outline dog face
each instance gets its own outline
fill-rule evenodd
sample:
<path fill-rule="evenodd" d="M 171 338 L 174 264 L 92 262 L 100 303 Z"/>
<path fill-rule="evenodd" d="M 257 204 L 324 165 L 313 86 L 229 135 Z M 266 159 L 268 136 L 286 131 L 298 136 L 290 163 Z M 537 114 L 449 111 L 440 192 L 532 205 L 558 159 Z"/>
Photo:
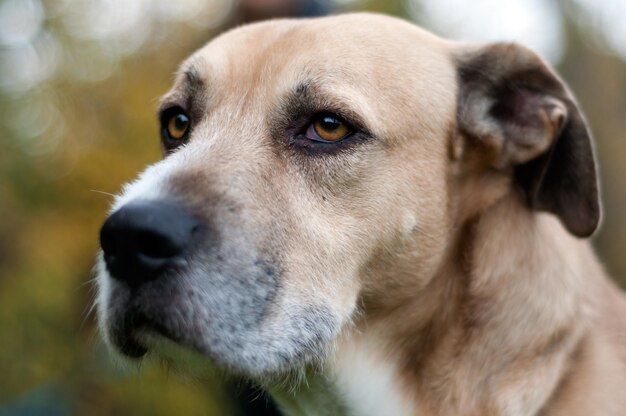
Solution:
<path fill-rule="evenodd" d="M 165 157 L 124 188 L 101 232 L 103 252 L 98 264 L 98 304 L 101 327 L 110 344 L 128 356 L 142 356 L 161 336 L 200 352 L 229 370 L 255 377 L 279 374 L 322 359 L 340 332 L 348 327 L 361 308 L 365 314 L 392 304 L 410 278 L 412 287 L 426 285 L 439 266 L 463 216 L 516 187 L 515 168 L 546 152 L 565 128 L 573 107 L 558 98 L 565 93 L 557 79 L 548 98 L 533 87 L 519 96 L 505 88 L 498 91 L 476 68 L 490 53 L 451 44 L 400 20 L 374 15 L 350 15 L 320 19 L 275 21 L 242 27 L 214 40 L 183 63 L 172 88 L 161 101 L 159 113 Z M 541 80 L 555 78 L 534 55 L 532 59 Z M 528 188 L 541 193 L 532 173 L 520 172 Z M 496 74 L 502 78 L 519 64 L 505 62 Z M 466 184 L 479 182 L 493 185 L 487 193 Z M 527 110 L 521 120 L 511 112 L 516 108 Z M 540 206 L 561 215 L 559 208 Z M 536 139 L 524 141 L 530 131 Z"/>

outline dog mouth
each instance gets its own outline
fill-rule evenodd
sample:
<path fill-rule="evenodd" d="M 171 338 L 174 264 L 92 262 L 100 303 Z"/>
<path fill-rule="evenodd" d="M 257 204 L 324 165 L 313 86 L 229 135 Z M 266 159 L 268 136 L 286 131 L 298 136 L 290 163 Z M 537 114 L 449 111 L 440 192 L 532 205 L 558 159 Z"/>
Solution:
<path fill-rule="evenodd" d="M 233 366 L 237 360 L 233 358 L 238 354 L 250 354 L 251 344 L 262 338 L 264 320 L 272 320 L 269 309 L 277 293 L 277 271 L 262 260 L 249 261 L 235 273 L 209 273 L 190 259 L 188 267 L 173 269 L 157 278 L 139 285 L 131 285 L 114 277 L 106 269 L 100 277 L 109 281 L 109 290 L 101 305 L 101 313 L 109 345 L 122 355 L 131 359 L 141 359 L 148 354 L 160 357 L 163 344 L 174 345 L 187 352 L 198 353 L 212 362 Z M 202 263 L 215 264 L 209 260 Z"/>
<path fill-rule="evenodd" d="M 117 350 L 126 357 L 133 359 L 141 359 L 151 350 L 155 339 L 165 339 L 181 346 L 197 350 L 201 350 L 193 343 L 193 339 L 186 339 L 182 336 L 183 328 L 189 326 L 184 322 L 173 321 L 172 316 L 181 316 L 183 311 L 173 311 L 163 305 L 150 305 L 131 295 L 125 302 L 120 302 L 115 305 L 109 318 L 108 332 L 110 341 Z"/>
<path fill-rule="evenodd" d="M 177 342 L 175 338 L 167 328 L 150 318 L 144 313 L 136 311 L 126 312 L 120 323 L 114 324 L 111 330 L 111 339 L 116 348 L 124 355 L 133 359 L 139 359 L 145 356 L 150 349 L 145 341 L 147 334 L 156 334 L 171 340 Z"/>
<path fill-rule="evenodd" d="M 338 329 L 336 315 L 323 303 L 304 300 L 286 314 L 277 305 L 282 299 L 279 295 L 281 287 L 280 273 L 276 262 L 253 256 L 241 256 L 231 263 L 218 262 L 207 254 L 203 258 L 190 259 L 184 269 L 179 268 L 140 284 L 131 285 L 111 275 L 103 268 L 100 276 L 103 290 L 99 312 L 109 346 L 123 356 L 135 360 L 165 359 L 176 364 L 185 363 L 190 356 L 197 358 L 194 362 L 221 368 L 231 373 L 254 377 L 263 377 L 287 371 L 295 366 L 322 359 L 328 344 Z"/>
<path fill-rule="evenodd" d="M 164 355 L 163 347 L 167 346 L 168 353 L 173 348 L 180 352 L 184 352 L 185 356 L 192 354 L 202 357 L 210 362 L 214 361 L 212 355 L 208 350 L 191 338 L 184 338 L 178 334 L 175 330 L 164 325 L 156 319 L 150 317 L 143 313 L 140 312 L 131 314 L 127 323 L 116 327 L 110 332 L 111 336 L 110 339 L 115 347 L 120 353 L 128 358 L 135 360 L 140 360 L 151 354 L 155 354 L 162 358 L 167 358 L 166 354 Z"/>

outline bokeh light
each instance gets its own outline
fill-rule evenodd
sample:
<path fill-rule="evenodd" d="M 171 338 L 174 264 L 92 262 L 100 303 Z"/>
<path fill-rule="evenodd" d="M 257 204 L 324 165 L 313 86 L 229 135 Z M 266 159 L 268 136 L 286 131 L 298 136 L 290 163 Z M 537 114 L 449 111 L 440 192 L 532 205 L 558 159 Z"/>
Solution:
<path fill-rule="evenodd" d="M 143 168 L 159 158 L 155 109 L 158 97 L 165 92 L 180 61 L 221 31 L 244 22 L 241 0 L 0 0 L 0 281 L 0 366 L 4 376 L 0 381 L 0 414 L 34 414 L 27 409 L 44 409 L 43 414 L 215 414 L 230 414 L 228 402 L 217 379 L 190 380 L 168 374 L 157 366 L 123 371 L 113 365 L 97 334 L 95 319 L 87 313 L 93 296 L 89 280 L 98 244 L 97 231 L 108 209 L 111 194 Z M 622 254 L 626 243 L 626 167 L 621 156 L 626 150 L 626 33 L 624 0 L 298 0 L 300 14 L 362 10 L 385 12 L 409 19 L 443 36 L 465 42 L 518 41 L 536 50 L 557 67 L 577 95 L 595 133 L 603 180 L 606 223 L 593 242 L 612 275 L 626 288 L 626 260 Z"/>

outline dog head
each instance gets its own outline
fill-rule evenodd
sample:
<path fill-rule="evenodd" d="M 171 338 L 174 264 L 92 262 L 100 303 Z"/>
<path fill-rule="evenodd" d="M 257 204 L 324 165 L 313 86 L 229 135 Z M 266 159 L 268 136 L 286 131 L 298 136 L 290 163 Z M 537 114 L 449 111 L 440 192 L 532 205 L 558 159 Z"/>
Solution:
<path fill-rule="evenodd" d="M 323 359 L 337 335 L 349 325 L 360 310 L 363 315 L 407 288 L 423 287 L 437 271 L 457 230 L 468 217 L 506 195 L 521 195 L 520 205 L 557 214 L 570 232 L 583 237 L 594 231 L 599 217 L 595 171 L 589 135 L 571 95 L 555 74 L 534 53 L 514 44 L 466 46 L 444 41 L 406 22 L 382 16 L 359 14 L 307 20 L 279 20 L 242 27 L 218 37 L 183 62 L 171 90 L 162 98 L 159 113 L 164 157 L 124 188 L 101 232 L 102 254 L 98 264 L 98 309 L 102 330 L 110 344 L 126 355 L 140 357 L 163 337 L 200 352 L 221 366 L 254 377 L 279 374 Z"/>

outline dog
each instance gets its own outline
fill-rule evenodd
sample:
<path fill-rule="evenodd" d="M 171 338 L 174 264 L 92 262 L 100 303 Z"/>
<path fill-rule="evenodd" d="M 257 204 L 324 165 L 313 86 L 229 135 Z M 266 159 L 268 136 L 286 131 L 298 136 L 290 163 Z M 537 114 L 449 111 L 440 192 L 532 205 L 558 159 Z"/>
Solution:
<path fill-rule="evenodd" d="M 227 373 L 241 375 L 264 385 L 288 415 L 626 415 L 626 301 L 604 272 L 587 241 L 599 224 L 601 212 L 592 138 L 573 95 L 556 73 L 535 53 L 515 43 L 467 44 L 445 40 L 400 19 L 372 14 L 349 14 L 322 18 L 276 20 L 240 27 L 219 36 L 185 60 L 158 109 L 164 158 L 148 168 L 118 196 L 100 234 L 102 250 L 97 264 L 98 316 L 104 338 L 113 349 L 133 359 L 161 351 L 166 344 L 197 353 Z"/>

